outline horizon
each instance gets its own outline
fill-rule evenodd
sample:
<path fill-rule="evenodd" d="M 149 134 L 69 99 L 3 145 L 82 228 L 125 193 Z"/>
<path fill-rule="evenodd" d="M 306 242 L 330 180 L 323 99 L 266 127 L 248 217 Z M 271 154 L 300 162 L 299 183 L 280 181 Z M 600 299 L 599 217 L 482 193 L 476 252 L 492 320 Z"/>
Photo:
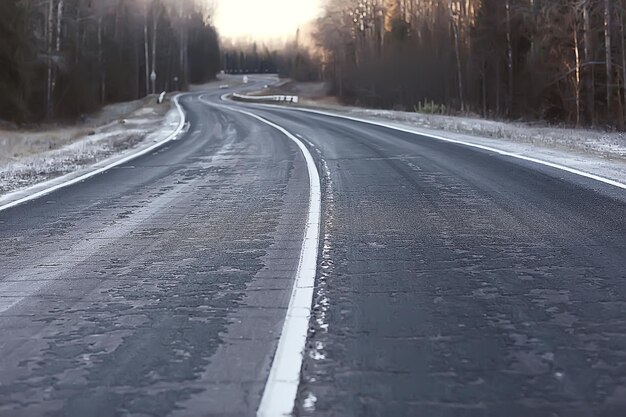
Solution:
<path fill-rule="evenodd" d="M 256 0 L 216 0 L 216 6 L 214 23 L 222 39 L 234 40 L 249 39 L 262 42 L 284 40 L 294 36 L 298 29 L 315 19 L 320 13 L 322 4 L 321 0 L 269 0 L 263 3 Z"/>

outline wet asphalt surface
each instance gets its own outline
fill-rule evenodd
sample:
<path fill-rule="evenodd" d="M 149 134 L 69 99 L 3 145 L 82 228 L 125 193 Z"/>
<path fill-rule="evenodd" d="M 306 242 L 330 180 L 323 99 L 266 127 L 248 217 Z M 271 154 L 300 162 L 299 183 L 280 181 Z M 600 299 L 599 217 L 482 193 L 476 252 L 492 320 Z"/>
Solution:
<path fill-rule="evenodd" d="M 281 109 L 246 108 L 288 129 L 308 143 L 323 178 L 323 222 L 313 314 L 296 408 L 299 416 L 626 416 L 626 193 L 611 186 L 527 162 L 360 123 Z M 298 260 L 308 201 L 308 179 L 304 160 L 290 140 L 253 119 L 224 108 L 203 105 L 195 94 L 182 100 L 190 121 L 190 131 L 180 140 L 100 176 L 0 214 L 0 416 L 254 416 L 276 346 Z M 218 92 L 204 96 L 217 103 Z"/>

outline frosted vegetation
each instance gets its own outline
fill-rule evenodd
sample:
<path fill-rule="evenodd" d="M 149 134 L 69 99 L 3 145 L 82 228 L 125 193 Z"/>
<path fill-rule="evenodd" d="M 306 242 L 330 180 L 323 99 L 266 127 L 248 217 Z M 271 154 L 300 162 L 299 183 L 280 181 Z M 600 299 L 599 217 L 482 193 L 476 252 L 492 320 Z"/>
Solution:
<path fill-rule="evenodd" d="M 35 130 L 0 129 L 0 195 L 82 169 L 87 169 L 94 164 L 119 154 L 153 142 L 168 135 L 175 130 L 179 120 L 178 112 L 171 109 L 169 103 L 157 106 L 151 98 L 142 100 L 108 106 L 81 125 L 59 126 L 43 126 Z"/>

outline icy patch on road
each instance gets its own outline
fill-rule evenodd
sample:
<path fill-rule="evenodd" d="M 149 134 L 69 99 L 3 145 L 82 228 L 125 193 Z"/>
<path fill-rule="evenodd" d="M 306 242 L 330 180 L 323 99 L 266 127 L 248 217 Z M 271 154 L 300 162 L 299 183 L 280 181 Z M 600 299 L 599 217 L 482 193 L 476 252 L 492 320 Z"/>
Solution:
<path fill-rule="evenodd" d="M 324 229 L 323 246 L 321 256 L 321 261 L 319 265 L 320 271 L 316 285 L 316 292 L 314 301 L 313 314 L 317 329 L 325 333 L 328 332 L 328 315 L 330 304 L 327 287 L 334 270 L 334 262 L 332 258 L 332 251 L 333 247 L 331 230 L 333 226 L 335 209 L 334 198 L 333 182 L 330 174 L 330 170 L 319 149 L 314 148 L 321 163 L 325 187 L 324 200 Z M 323 343 L 317 341 L 309 346 L 310 350 L 309 355 L 313 360 L 321 360 L 326 359 Z M 314 145 L 309 142 L 310 146 Z M 310 337 L 314 337 L 313 333 Z"/>

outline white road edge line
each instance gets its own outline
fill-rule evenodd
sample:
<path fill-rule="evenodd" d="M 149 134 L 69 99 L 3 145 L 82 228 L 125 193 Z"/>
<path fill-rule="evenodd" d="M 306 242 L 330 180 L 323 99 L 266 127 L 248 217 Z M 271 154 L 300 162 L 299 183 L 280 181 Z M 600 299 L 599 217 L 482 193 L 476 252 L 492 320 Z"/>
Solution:
<path fill-rule="evenodd" d="M 310 188 L 309 212 L 305 228 L 303 245 L 287 312 L 277 348 L 257 413 L 257 417 L 268 417 L 291 416 L 294 410 L 297 393 L 300 381 L 300 373 L 304 356 L 313 299 L 318 253 L 319 238 L 321 219 L 321 189 L 320 176 L 311 153 L 302 141 L 282 127 L 252 113 L 245 111 L 228 107 L 228 109 L 250 116 L 278 130 L 294 142 L 299 148 L 305 158 L 308 169 Z M 206 104 L 212 104 L 202 100 Z"/>
<path fill-rule="evenodd" d="M 379 126 L 416 135 L 427 137 L 441 141 L 458 144 L 470 147 L 497 153 L 497 154 L 527 161 L 557 169 L 594 180 L 626 190 L 626 184 L 621 182 L 590 173 L 555 163 L 506 151 L 486 146 L 460 140 L 452 139 L 437 135 L 435 135 L 397 126 L 382 122 L 335 114 L 328 112 L 298 108 L 293 109 L 303 112 L 315 113 L 332 117 L 345 119 Z"/>
<path fill-rule="evenodd" d="M 283 109 L 293 110 L 349 120 L 357 122 L 369 124 L 407 133 L 415 135 L 422 136 L 441 141 L 452 143 L 496 153 L 500 155 L 527 161 L 546 166 L 598 181 L 606 184 L 626 190 L 626 183 L 624 183 L 580 170 L 555 163 L 506 151 L 488 146 L 473 143 L 460 140 L 452 139 L 420 131 L 416 129 L 406 128 L 386 123 L 328 112 L 319 110 L 308 109 L 293 107 L 288 107 L 265 104 L 256 104 L 254 105 Z"/>
<path fill-rule="evenodd" d="M 184 94 L 179 94 L 174 97 L 174 102 L 179 113 L 181 119 L 176 129 L 171 135 L 151 146 L 112 163 L 108 165 L 62 183 L 55 185 L 22 198 L 7 204 L 0 206 L 0 212 L 4 211 L 27 202 L 34 200 L 52 193 L 60 189 L 65 188 L 105 172 L 111 169 L 151 152 L 176 138 L 184 128 L 186 124 L 186 118 L 185 113 L 180 104 L 178 99 Z M 28 192 L 28 188 L 24 190 L 18 190 L 18 192 Z M 37 185 L 32 186 L 37 188 Z"/>

